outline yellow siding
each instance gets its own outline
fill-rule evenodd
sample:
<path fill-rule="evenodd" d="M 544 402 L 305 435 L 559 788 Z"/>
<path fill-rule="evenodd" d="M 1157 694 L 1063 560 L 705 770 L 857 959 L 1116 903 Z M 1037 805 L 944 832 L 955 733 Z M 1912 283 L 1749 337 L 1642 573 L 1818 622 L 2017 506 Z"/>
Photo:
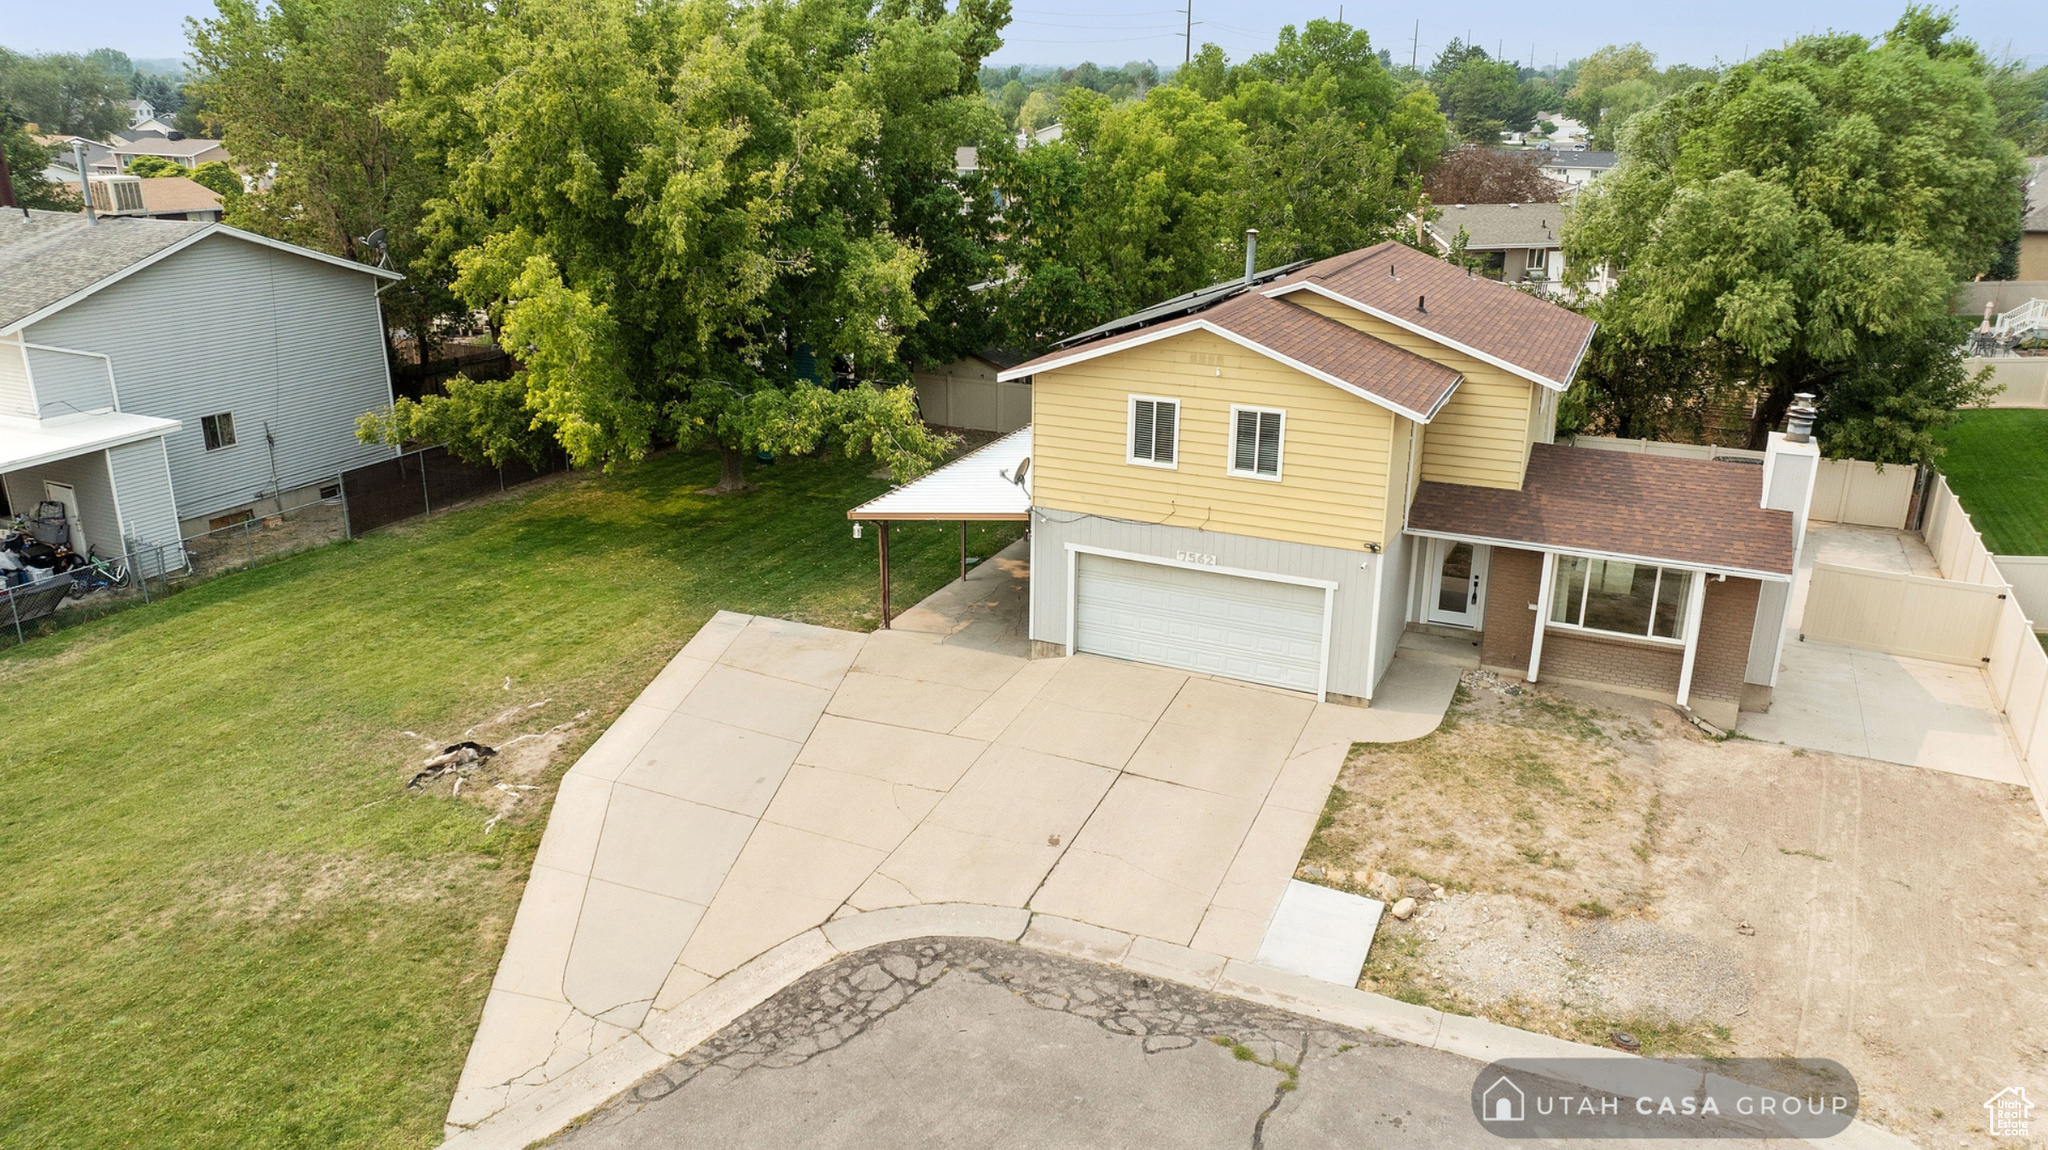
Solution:
<path fill-rule="evenodd" d="M 1404 417 L 1396 416 L 1390 429 L 1389 490 L 1397 496 L 1387 500 L 1385 538 L 1392 538 L 1405 527 L 1407 508 L 1412 500 L 1413 490 L 1410 483 L 1412 468 L 1410 464 L 1411 443 L 1418 441 L 1414 434 L 1419 425 Z"/>
<path fill-rule="evenodd" d="M 1206 332 L 1197 331 L 1034 376 L 1033 503 L 1050 508 L 1315 545 L 1355 549 L 1386 540 L 1390 448 L 1395 417 L 1385 409 Z M 1280 482 L 1227 475 L 1229 414 L 1233 404 L 1286 410 Z M 1129 463 L 1127 398 L 1134 394 L 1181 400 L 1179 465 L 1172 470 Z"/>
<path fill-rule="evenodd" d="M 1304 291 L 1290 294 L 1286 299 L 1457 371 L 1465 377 L 1450 400 L 1428 425 L 1419 472 L 1423 480 L 1502 488 L 1519 489 L 1524 476 L 1531 433 L 1532 391 L 1539 386 L 1494 366 L 1338 302 Z"/>

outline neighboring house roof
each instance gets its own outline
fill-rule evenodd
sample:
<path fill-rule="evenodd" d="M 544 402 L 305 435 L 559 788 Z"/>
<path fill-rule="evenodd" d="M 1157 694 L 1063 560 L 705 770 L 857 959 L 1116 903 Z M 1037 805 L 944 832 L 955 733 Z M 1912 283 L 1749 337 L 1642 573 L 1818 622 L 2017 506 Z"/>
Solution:
<path fill-rule="evenodd" d="M 211 235 L 219 234 L 388 279 L 403 279 L 398 273 L 361 264 L 214 223 L 113 217 L 102 218 L 95 224 L 82 214 L 36 210 L 0 213 L 0 335 L 8 334 Z"/>
<path fill-rule="evenodd" d="M 1542 166 L 1564 169 L 1581 169 L 1604 170 L 1611 168 L 1618 163 L 1618 153 L 1610 151 L 1598 151 L 1550 150 L 1538 153 L 1544 155 Z"/>
<path fill-rule="evenodd" d="M 152 213 L 203 211 L 220 211 L 222 202 L 218 193 L 186 177 L 166 176 L 144 179 L 140 183 L 145 211 Z"/>
<path fill-rule="evenodd" d="M 1541 298 L 1466 271 L 1400 243 L 1392 241 L 1312 264 L 1262 290 L 1266 296 L 1282 296 L 1299 290 L 1313 291 L 1561 392 L 1568 385 L 1597 325 L 1590 319 Z"/>
<path fill-rule="evenodd" d="M 1762 471 L 1755 465 L 1534 444 L 1521 490 L 1421 482 L 1409 514 L 1409 531 L 1514 545 L 1523 544 L 1625 559 L 1679 565 L 1782 580 L 1791 577 L 1794 558 L 1794 518 L 1790 512 L 1761 509 Z"/>
<path fill-rule="evenodd" d="M 1032 453 L 1033 429 L 1028 425 L 907 484 L 902 485 L 846 513 L 852 520 L 1028 520 L 1031 503 L 1027 474 L 1019 475 Z"/>
<path fill-rule="evenodd" d="M 1463 379 L 1460 373 L 1309 310 L 1253 292 L 1241 292 L 1204 309 L 1153 325 L 1108 335 L 1049 354 L 999 373 L 999 380 L 1018 378 L 1198 330 L 1205 330 L 1420 422 L 1428 422 Z"/>
<path fill-rule="evenodd" d="M 2031 167 L 2031 173 L 2026 189 L 2026 208 L 2022 230 L 2029 232 L 2048 232 L 2048 156 L 2031 157 L 2027 162 Z"/>
<path fill-rule="evenodd" d="M 1460 228 L 1467 232 L 1467 250 L 1554 249 L 1560 246 L 1559 233 L 1562 221 L 1563 205 L 1556 203 L 1533 203 L 1529 204 L 1463 204 L 1442 206 L 1440 218 L 1426 225 L 1431 236 L 1447 248 L 1454 244 Z"/>
<path fill-rule="evenodd" d="M 189 137 L 178 139 L 160 138 L 152 135 L 133 139 L 120 144 L 112 149 L 117 156 L 130 157 L 145 155 L 159 156 L 167 158 L 190 158 L 204 155 L 211 151 L 225 149 L 221 141 Z"/>

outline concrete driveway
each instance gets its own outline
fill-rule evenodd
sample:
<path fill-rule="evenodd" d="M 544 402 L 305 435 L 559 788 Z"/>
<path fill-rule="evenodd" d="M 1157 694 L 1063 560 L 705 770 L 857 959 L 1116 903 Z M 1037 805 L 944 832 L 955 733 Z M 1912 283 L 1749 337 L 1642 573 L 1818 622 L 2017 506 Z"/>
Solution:
<path fill-rule="evenodd" d="M 1456 667 L 1399 659 L 1373 709 L 1317 703 L 1311 697 L 1170 670 L 1085 657 L 1029 660 L 1019 633 L 1021 559 L 1006 554 L 907 614 L 895 630 L 864 635 L 724 612 L 709 622 L 565 777 L 448 1118 L 452 1134 L 506 1111 L 607 1048 L 629 1040 L 736 968 L 837 916 L 936 902 L 1031 909 L 1046 923 L 1137 937 L 1130 950 L 1164 966 L 1252 959 L 1352 743 L 1414 739 L 1436 728 L 1457 684 Z"/>

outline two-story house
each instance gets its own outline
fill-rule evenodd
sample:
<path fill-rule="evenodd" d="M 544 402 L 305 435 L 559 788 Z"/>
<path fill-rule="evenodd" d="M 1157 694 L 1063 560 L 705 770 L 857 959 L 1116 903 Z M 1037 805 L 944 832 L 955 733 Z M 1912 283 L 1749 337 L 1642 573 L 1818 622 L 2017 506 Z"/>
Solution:
<path fill-rule="evenodd" d="M 343 470 L 390 457 L 391 449 L 358 441 L 354 427 L 364 412 L 389 407 L 392 395 L 378 290 L 398 274 L 212 223 L 17 210 L 0 213 L 0 493 L 7 513 L 30 511 L 45 500 L 65 504 L 75 542 L 113 556 L 126 546 L 160 548 L 248 513 L 320 497 Z"/>
<path fill-rule="evenodd" d="M 1593 336 L 1593 321 L 1546 300 L 1473 274 L 1395 242 L 1197 292 L 1094 330 L 998 376 L 1033 381 L 1028 492 L 1031 550 L 1030 637 L 1046 653 L 1085 652 L 1188 669 L 1369 703 L 1407 630 L 1460 634 L 1478 642 L 1482 664 L 1519 676 L 1590 683 L 1688 706 L 1711 722 L 1732 727 L 1739 706 L 1766 706 L 1817 453 L 1812 444 L 1777 437 L 1766 467 L 1594 451 L 1553 444 L 1556 408 Z M 996 518 L 958 504 L 924 518 Z"/>

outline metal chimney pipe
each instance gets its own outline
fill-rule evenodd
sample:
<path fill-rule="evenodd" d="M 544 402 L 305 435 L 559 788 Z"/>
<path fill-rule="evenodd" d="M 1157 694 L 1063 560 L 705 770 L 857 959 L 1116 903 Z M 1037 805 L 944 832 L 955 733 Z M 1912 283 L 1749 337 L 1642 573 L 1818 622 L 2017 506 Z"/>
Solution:
<path fill-rule="evenodd" d="M 74 159 L 77 167 L 82 196 L 89 223 L 97 225 L 97 217 L 93 206 L 83 144 L 74 138 L 72 145 Z"/>
<path fill-rule="evenodd" d="M 1786 438 L 1789 443 L 1809 443 L 1817 412 L 1814 403 L 1816 396 L 1812 393 L 1795 393 L 1793 401 L 1787 412 Z"/>
<path fill-rule="evenodd" d="M 1256 248 L 1258 233 L 1257 228 L 1247 229 L 1246 236 L 1244 281 L 1247 288 L 1255 284 L 1256 264 Z"/>

